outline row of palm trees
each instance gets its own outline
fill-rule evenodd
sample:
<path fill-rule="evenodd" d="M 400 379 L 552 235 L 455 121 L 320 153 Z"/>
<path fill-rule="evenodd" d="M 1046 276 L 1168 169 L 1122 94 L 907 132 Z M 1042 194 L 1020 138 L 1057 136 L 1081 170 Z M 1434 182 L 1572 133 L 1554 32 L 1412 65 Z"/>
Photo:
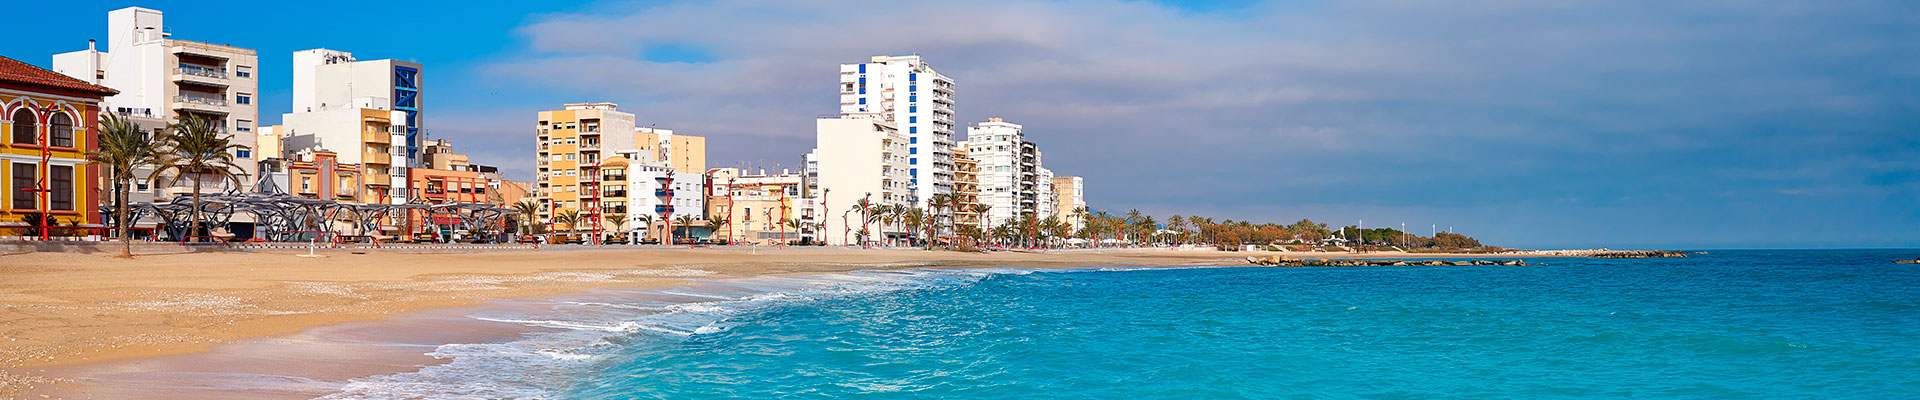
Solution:
<path fill-rule="evenodd" d="M 213 120 L 184 115 L 155 135 L 149 135 L 133 121 L 114 113 L 104 113 L 99 122 L 97 149 L 88 153 L 88 161 L 106 167 L 115 186 L 115 220 L 123 246 L 120 258 L 132 258 L 131 241 L 127 190 L 135 176 L 136 168 L 155 167 L 147 181 L 157 187 L 170 187 L 177 178 L 193 175 L 192 201 L 194 209 L 190 234 L 200 233 L 202 223 L 199 211 L 202 207 L 200 194 L 204 178 L 213 178 L 240 186 L 234 150 L 242 146 L 230 142 L 221 132 Z"/>

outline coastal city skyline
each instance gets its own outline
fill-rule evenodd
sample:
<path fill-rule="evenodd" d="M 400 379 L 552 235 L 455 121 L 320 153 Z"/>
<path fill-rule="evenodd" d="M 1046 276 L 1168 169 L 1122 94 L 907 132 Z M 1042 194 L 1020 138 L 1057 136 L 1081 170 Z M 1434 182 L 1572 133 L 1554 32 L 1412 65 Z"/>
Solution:
<path fill-rule="evenodd" d="M 494 9 L 464 27 L 423 34 L 468 37 L 408 48 L 403 39 L 296 37 L 269 29 L 251 33 L 217 21 L 234 10 L 210 10 L 188 3 L 142 5 L 167 11 L 169 29 L 184 38 L 258 49 L 260 125 L 279 124 L 292 95 L 286 72 L 291 51 L 337 47 L 368 59 L 412 60 L 432 70 L 431 139 L 452 139 L 476 159 L 508 170 L 511 180 L 532 180 L 532 153 L 526 150 L 533 112 L 579 101 L 620 103 L 636 120 L 710 138 L 714 167 L 800 168 L 798 156 L 813 146 L 813 117 L 834 112 L 828 92 L 834 67 L 876 55 L 921 54 L 960 87 L 958 120 L 962 125 L 1003 117 L 1024 125 L 1028 136 L 1048 147 L 1048 164 L 1095 181 L 1086 188 L 1093 207 L 1115 211 L 1136 208 L 1154 215 L 1194 214 L 1285 223 L 1299 217 L 1345 225 L 1361 218 L 1384 226 L 1452 225 L 1486 242 L 1516 247 L 1680 246 L 1787 247 L 1911 246 L 1916 219 L 1915 143 L 1898 128 L 1916 117 L 1897 113 L 1898 87 L 1866 85 L 1877 77 L 1912 80 L 1892 38 L 1912 21 L 1888 17 L 1883 24 L 1825 33 L 1817 17 L 1764 7 L 1714 8 L 1695 4 L 1677 14 L 1726 14 L 1716 23 L 1680 30 L 1680 18 L 1666 13 L 1639 21 L 1651 26 L 1634 32 L 1667 34 L 1659 47 L 1622 33 L 1629 17 L 1589 19 L 1553 29 L 1550 17 L 1580 6 L 1499 9 L 1504 18 L 1542 21 L 1495 26 L 1508 33 L 1586 30 L 1597 34 L 1565 45 L 1511 40 L 1499 53 L 1442 45 L 1434 55 L 1402 48 L 1414 35 L 1449 32 L 1443 24 L 1385 27 L 1419 6 L 1382 10 L 1365 5 L 1106 3 L 985 4 L 976 6 L 902 5 L 878 10 L 883 17 L 950 8 L 959 15 L 1062 22 L 991 32 L 910 33 L 864 45 L 778 47 L 779 41 L 706 34 L 699 26 L 745 5 L 715 4 L 607 5 L 548 10 Z M 1117 53 L 1085 36 L 1108 34 L 1124 20 L 1157 20 L 1154 37 L 1197 41 L 1208 33 L 1273 38 L 1145 55 Z M 40 38 L 99 38 L 106 10 L 51 8 L 81 22 L 46 28 Z M 5 53 L 42 67 L 49 61 L 31 56 L 75 51 L 85 39 L 11 44 Z M 649 22 L 677 34 L 600 35 L 626 23 Z M 1792 39 L 1807 35 L 1840 36 L 1855 47 L 1794 46 Z M 1743 85 L 1741 78 L 1705 79 L 1723 69 L 1794 84 Z M 1815 63 L 1857 61 L 1858 74 L 1805 70 Z M 1351 32 L 1308 21 L 1314 15 L 1357 23 Z M 1730 39 L 1766 20 L 1777 35 Z M 1332 36 L 1358 45 L 1336 48 L 1295 36 Z M 1475 21 L 1472 4 L 1443 15 L 1443 21 Z M 1778 43 L 1790 51 L 1744 51 L 1743 44 Z M 770 6 L 798 17 L 832 12 Z M 1695 49 L 1729 61 L 1678 58 Z M 375 24 L 346 14 L 330 22 Z M 1554 78 L 1550 85 L 1526 85 L 1528 79 Z M 993 5 L 1019 9 L 991 14 Z"/>

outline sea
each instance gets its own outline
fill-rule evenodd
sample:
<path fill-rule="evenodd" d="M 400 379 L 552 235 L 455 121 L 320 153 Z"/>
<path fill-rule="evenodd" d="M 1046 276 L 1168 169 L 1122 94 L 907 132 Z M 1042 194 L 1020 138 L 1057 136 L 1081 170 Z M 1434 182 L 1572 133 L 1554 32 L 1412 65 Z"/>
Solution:
<path fill-rule="evenodd" d="M 707 280 L 665 288 L 596 291 L 474 313 L 470 318 L 529 327 L 524 335 L 498 342 L 441 345 L 430 354 L 445 361 L 413 372 L 356 379 L 328 399 L 419 398 L 629 399 L 1036 399 L 1436 399 L 1642 398 L 1717 399 L 1920 399 L 1920 266 L 1890 261 L 1920 257 L 1920 250 L 1715 250 L 1682 258 L 1640 259 L 1534 258 L 1531 266 L 1280 268 L 1234 267 L 1033 269 L 1015 265 L 1002 268 L 878 270 L 833 274 Z"/>

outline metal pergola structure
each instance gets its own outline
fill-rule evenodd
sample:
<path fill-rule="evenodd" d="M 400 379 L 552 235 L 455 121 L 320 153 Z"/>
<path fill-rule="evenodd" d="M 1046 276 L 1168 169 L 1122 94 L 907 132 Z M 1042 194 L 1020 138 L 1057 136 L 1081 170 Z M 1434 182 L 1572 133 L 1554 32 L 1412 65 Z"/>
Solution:
<path fill-rule="evenodd" d="M 211 236 L 191 231 L 194 217 L 198 215 L 203 228 L 208 232 L 230 231 L 233 215 L 244 213 L 254 218 L 253 238 L 272 242 L 341 241 L 344 236 L 365 237 L 375 242 L 383 227 L 380 223 L 396 218 L 411 218 L 415 210 L 423 212 L 426 221 L 447 217 L 457 220 L 463 229 L 495 233 L 491 242 L 505 242 L 508 238 L 503 233 L 505 217 L 517 214 L 516 210 L 483 203 L 422 203 L 418 198 L 408 204 L 371 204 L 347 203 L 294 196 L 279 188 L 267 174 L 262 174 L 251 190 L 243 193 L 236 191 L 200 196 L 201 205 L 196 213 L 192 196 L 176 196 L 168 202 L 130 204 L 129 221 L 138 221 L 147 216 L 157 217 L 161 223 L 156 235 L 164 234 L 169 240 L 185 241 Z M 113 205 L 100 206 L 102 215 L 114 215 Z M 111 227 L 119 222 L 107 218 Z M 344 220 L 350 223 L 335 224 Z"/>

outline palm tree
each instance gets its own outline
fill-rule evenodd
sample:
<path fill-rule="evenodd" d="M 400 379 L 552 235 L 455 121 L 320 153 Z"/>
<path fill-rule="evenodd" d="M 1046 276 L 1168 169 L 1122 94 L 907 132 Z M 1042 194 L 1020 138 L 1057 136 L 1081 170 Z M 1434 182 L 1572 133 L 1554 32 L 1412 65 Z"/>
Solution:
<path fill-rule="evenodd" d="M 654 220 L 654 217 L 650 214 L 640 214 L 633 217 L 633 221 L 637 223 L 637 225 L 643 227 L 641 231 L 643 236 L 650 236 L 651 228 L 651 224 Z M 633 239 L 637 241 L 639 239 Z"/>
<path fill-rule="evenodd" d="M 690 240 L 691 238 L 691 226 L 695 220 L 691 215 L 682 215 L 674 219 L 686 232 Z M 670 223 L 668 227 L 670 234 L 670 238 L 677 242 L 678 234 L 673 232 L 673 228 Z"/>
<path fill-rule="evenodd" d="M 575 225 L 581 221 L 581 217 L 577 210 L 570 209 L 559 213 L 552 217 L 553 222 L 557 224 L 562 224 L 567 227 L 566 232 L 570 235 L 575 229 Z"/>
<path fill-rule="evenodd" d="M 513 208 L 518 212 L 519 218 L 526 230 L 526 234 L 530 234 L 534 233 L 534 228 L 537 222 L 536 220 L 539 209 L 539 204 L 535 201 L 530 199 L 526 199 L 513 204 Z"/>
<path fill-rule="evenodd" d="M 607 223 L 613 226 L 618 233 L 616 233 L 616 237 L 624 237 L 625 225 L 628 220 L 628 217 L 622 214 L 609 214 L 604 217 Z"/>
<path fill-rule="evenodd" d="M 728 221 L 726 217 L 719 215 L 715 215 L 707 218 L 705 222 L 710 231 L 710 238 L 717 236 L 720 226 L 726 225 L 730 225 L 730 221 Z M 724 239 L 730 243 L 734 238 L 731 237 L 731 232 L 729 232 L 729 236 Z"/>
<path fill-rule="evenodd" d="M 132 258 L 127 199 L 128 190 L 136 168 L 154 163 L 160 150 L 154 140 L 143 134 L 140 127 L 130 120 L 113 113 L 104 113 L 99 128 L 98 149 L 87 154 L 89 161 L 96 164 L 103 164 L 109 168 L 112 180 L 117 187 L 115 191 L 115 219 L 123 246 L 120 258 Z"/>
<path fill-rule="evenodd" d="M 870 236 L 869 227 L 873 222 L 872 213 L 877 210 L 868 198 L 862 198 L 854 202 L 854 206 L 861 214 L 862 225 L 858 236 L 861 238 L 862 245 L 864 246 Z"/>
<path fill-rule="evenodd" d="M 172 181 L 187 174 L 194 174 L 192 195 L 193 207 L 190 235 L 198 233 L 201 228 L 201 188 L 203 179 L 198 176 L 208 175 L 233 183 L 236 187 L 240 185 L 239 177 L 232 172 L 238 167 L 233 164 L 235 149 L 242 147 L 232 143 L 220 133 L 213 121 L 189 115 L 181 115 L 177 122 L 167 126 L 171 133 L 164 136 L 162 149 L 154 163 L 158 166 L 148 181 L 162 183 L 155 186 L 171 186 Z M 165 172 L 174 172 L 170 176 Z"/>

